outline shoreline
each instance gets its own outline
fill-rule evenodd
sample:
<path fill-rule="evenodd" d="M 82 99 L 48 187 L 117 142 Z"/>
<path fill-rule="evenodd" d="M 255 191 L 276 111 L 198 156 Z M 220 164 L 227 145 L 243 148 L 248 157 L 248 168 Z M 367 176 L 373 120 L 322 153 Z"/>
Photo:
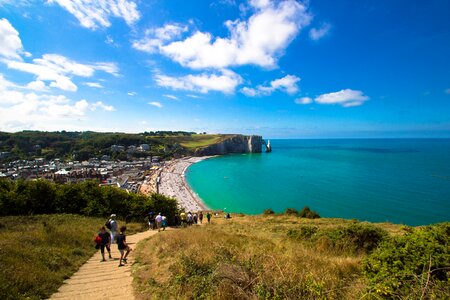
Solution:
<path fill-rule="evenodd" d="M 167 162 L 161 169 L 157 178 L 157 192 L 166 196 L 172 197 L 176 199 L 180 208 L 184 209 L 187 211 L 195 212 L 209 209 L 203 201 L 192 189 L 187 182 L 185 176 L 186 170 L 192 165 L 199 162 L 217 156 L 204 156 L 202 157 L 189 157 L 177 159 Z"/>

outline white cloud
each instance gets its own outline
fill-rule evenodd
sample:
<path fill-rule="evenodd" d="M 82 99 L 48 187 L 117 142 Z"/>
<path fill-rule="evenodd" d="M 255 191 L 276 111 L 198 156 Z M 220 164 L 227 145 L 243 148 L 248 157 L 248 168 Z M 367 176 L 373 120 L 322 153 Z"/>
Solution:
<path fill-rule="evenodd" d="M 30 5 L 30 0 L 0 0 L 0 7 L 7 6 L 5 5 L 10 5 L 18 7 L 22 6 L 26 6 Z"/>
<path fill-rule="evenodd" d="M 303 98 L 299 98 L 295 99 L 295 103 L 298 104 L 305 105 L 309 104 L 313 102 L 312 98 L 308 97 L 301 97 Z"/>
<path fill-rule="evenodd" d="M 155 101 L 147 103 L 149 104 L 156 107 L 161 108 L 164 106 L 159 102 Z"/>
<path fill-rule="evenodd" d="M 321 104 L 338 104 L 344 107 L 349 107 L 362 105 L 366 101 L 370 98 L 368 96 L 364 95 L 362 91 L 347 89 L 345 89 L 340 91 L 321 95 L 315 98 L 315 102 Z"/>
<path fill-rule="evenodd" d="M 17 86 L 15 84 L 11 82 L 4 78 L 3 74 L 0 73 L 0 91 L 3 91 L 11 87 Z"/>
<path fill-rule="evenodd" d="M 19 32 L 13 27 L 7 19 L 3 18 L 4 19 L 0 19 L 0 56 L 5 58 L 21 60 L 20 54 L 24 54 L 23 46 L 21 40 L 19 36 Z"/>
<path fill-rule="evenodd" d="M 182 33 L 188 30 L 188 26 L 174 23 L 170 24 L 167 24 L 162 27 L 149 29 L 145 31 L 145 35 L 142 39 L 133 41 L 132 47 L 138 50 L 150 53 L 158 52 L 160 46 L 176 38 L 180 37 Z"/>
<path fill-rule="evenodd" d="M 259 85 L 255 88 L 244 87 L 241 90 L 242 93 L 249 97 L 264 96 L 270 95 L 277 90 L 282 91 L 289 94 L 293 94 L 297 93 L 299 89 L 297 83 L 301 80 L 299 77 L 292 75 L 287 75 L 285 77 L 271 81 L 269 85 Z"/>
<path fill-rule="evenodd" d="M 93 111 L 94 111 L 98 108 L 99 108 L 105 111 L 115 111 L 115 108 L 113 106 L 104 104 L 102 101 L 98 101 L 90 105 L 90 109 Z"/>
<path fill-rule="evenodd" d="M 135 92 L 128 92 L 127 94 L 130 96 L 134 96 L 138 94 Z"/>
<path fill-rule="evenodd" d="M 98 62 L 91 66 L 91 67 L 95 69 L 95 70 L 99 70 L 110 74 L 115 76 L 119 76 L 119 69 L 117 65 L 117 63 L 111 62 Z"/>
<path fill-rule="evenodd" d="M 167 94 L 163 95 L 164 97 L 174 100 L 179 100 L 177 99 L 179 98 L 174 95 Z"/>
<path fill-rule="evenodd" d="M 225 22 L 230 34 L 227 38 L 218 37 L 214 38 L 210 33 L 198 31 L 184 40 L 170 43 L 160 47 L 160 51 L 165 55 L 184 66 L 197 69 L 202 68 L 223 68 L 249 64 L 269 68 L 275 67 L 279 57 L 301 29 L 309 24 L 312 17 L 307 11 L 307 7 L 303 4 L 294 0 L 287 0 L 283 1 L 249 1 L 255 13 L 247 20 L 229 20 Z"/>
<path fill-rule="evenodd" d="M 33 81 L 29 83 L 28 83 L 26 87 L 31 90 L 40 91 L 44 91 L 48 90 L 48 88 L 44 82 L 40 80 L 35 80 L 37 81 Z"/>
<path fill-rule="evenodd" d="M 111 26 L 110 18 L 115 17 L 123 19 L 130 26 L 140 19 L 140 14 L 134 1 L 126 0 L 104 0 L 100 1 L 84 0 L 47 0 L 51 4 L 56 3 L 62 7 L 78 19 L 81 25 L 92 30 L 94 30 L 100 27 L 107 27 Z"/>
<path fill-rule="evenodd" d="M 202 93 L 207 93 L 210 91 L 215 91 L 227 94 L 232 94 L 238 85 L 242 83 L 242 78 L 237 74 L 229 70 L 221 70 L 221 75 L 213 74 L 208 74 L 204 73 L 199 75 L 190 75 L 179 77 L 175 77 L 158 74 L 155 75 L 155 81 L 160 86 L 177 90 L 196 91 Z"/>
<path fill-rule="evenodd" d="M 112 106 L 105 105 L 101 102 L 91 103 L 84 99 L 75 102 L 62 95 L 55 95 L 37 92 L 23 92 L 22 89 L 28 89 L 28 86 L 42 87 L 42 82 L 35 81 L 31 83 L 26 87 L 21 87 L 4 79 L 3 75 L 0 73 L 0 116 L 0 130 L 9 130 L 37 129 L 46 130 L 50 128 L 54 129 L 61 129 L 61 125 L 68 122 L 73 122 L 86 117 L 89 111 L 100 109 L 107 111 L 115 110 Z"/>
<path fill-rule="evenodd" d="M 191 94 L 187 94 L 186 96 L 191 98 L 198 99 L 203 98 L 197 95 Z"/>
<path fill-rule="evenodd" d="M 325 23 L 318 28 L 312 28 L 309 32 L 309 37 L 313 40 L 315 41 L 320 39 L 325 36 L 329 33 L 331 29 L 331 25 L 327 23 Z"/>
<path fill-rule="evenodd" d="M 85 82 L 84 85 L 95 88 L 104 88 L 100 83 L 96 82 Z"/>
<path fill-rule="evenodd" d="M 55 54 L 46 54 L 41 58 L 37 59 L 33 59 L 33 63 L 30 63 L 13 60 L 5 60 L 5 62 L 9 68 L 36 75 L 36 79 L 39 81 L 50 81 L 49 86 L 58 88 L 67 91 L 77 91 L 77 86 L 73 83 L 71 79 L 73 76 L 86 77 L 92 77 L 96 70 L 103 71 L 114 75 L 118 75 L 118 66 L 114 63 L 97 62 L 91 65 L 87 64 L 81 64 L 71 60 L 63 56 Z"/>

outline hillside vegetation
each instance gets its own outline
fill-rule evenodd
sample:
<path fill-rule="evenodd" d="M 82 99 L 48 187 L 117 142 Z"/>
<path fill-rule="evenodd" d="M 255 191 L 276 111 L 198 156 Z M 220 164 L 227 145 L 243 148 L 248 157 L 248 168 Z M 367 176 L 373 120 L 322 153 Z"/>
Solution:
<path fill-rule="evenodd" d="M 65 279 L 69 278 L 95 251 L 93 240 L 99 228 L 105 224 L 105 218 L 94 218 L 75 215 L 58 215 L 18 216 L 0 217 L 0 299 L 45 299 L 58 289 Z M 147 229 L 144 223 L 128 223 L 127 228 L 129 234 Z M 124 224 L 123 220 L 118 220 L 119 224 Z"/>
<path fill-rule="evenodd" d="M 14 181 L 7 179 L 0 179 L 0 216 L 17 215 L 51 214 L 58 213 L 80 214 L 90 216 L 106 217 L 114 212 L 118 217 L 128 220 L 143 220 L 149 211 L 164 211 L 171 223 L 178 211 L 177 203 L 175 199 L 158 194 L 147 195 L 130 193 L 116 187 L 110 186 L 99 186 L 97 181 L 86 181 L 81 183 L 59 184 L 49 181 L 40 179 L 31 181 L 21 180 Z"/>
<path fill-rule="evenodd" d="M 222 141 L 226 138 L 233 135 L 200 134 L 196 134 L 192 132 L 172 131 L 147 132 L 136 134 L 119 133 L 83 132 L 68 132 L 64 131 L 58 132 L 26 131 L 13 133 L 0 132 L 0 152 L 9 152 L 9 154 L 2 159 L 9 161 L 20 159 L 32 159 L 38 157 L 43 157 L 47 159 L 60 158 L 79 160 L 85 160 L 91 158 L 99 158 L 104 155 L 108 155 L 112 158 L 125 160 L 131 157 L 155 156 L 170 157 L 178 155 L 187 155 L 192 153 L 196 148 L 208 146 Z M 150 150 L 130 153 L 125 151 L 119 152 L 110 150 L 112 145 L 124 146 L 125 150 L 130 146 L 138 146 L 142 144 L 149 144 Z"/>
<path fill-rule="evenodd" d="M 193 150 L 194 149 L 206 147 L 210 145 L 216 144 L 221 142 L 228 138 L 233 137 L 235 135 L 209 134 L 195 134 L 188 136 L 171 136 L 155 137 L 151 137 L 152 141 L 154 139 L 159 141 L 162 143 L 169 145 L 173 145 L 178 144 L 187 149 Z"/>
<path fill-rule="evenodd" d="M 379 224 L 338 219 L 311 219 L 301 218 L 296 215 L 280 215 L 242 216 L 236 215 L 230 220 L 214 217 L 211 224 L 168 232 L 156 236 L 141 244 L 137 251 L 138 263 L 135 274 L 135 285 L 139 299 L 150 299 L 154 297 L 188 299 L 390 299 L 445 299 L 450 293 L 449 279 L 450 275 L 450 223 L 422 228 L 414 228 L 385 223 Z"/>

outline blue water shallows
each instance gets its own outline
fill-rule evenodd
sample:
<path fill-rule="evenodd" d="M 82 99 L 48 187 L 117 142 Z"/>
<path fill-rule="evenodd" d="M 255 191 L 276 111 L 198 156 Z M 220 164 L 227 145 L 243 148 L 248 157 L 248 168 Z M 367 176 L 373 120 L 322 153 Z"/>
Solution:
<path fill-rule="evenodd" d="M 450 139 L 373 139 L 365 140 L 353 139 L 351 140 L 271 140 L 273 147 L 273 153 L 228 155 L 206 160 L 191 166 L 187 171 L 188 183 L 210 208 L 252 214 L 262 213 L 264 209 L 271 208 L 281 213 L 287 207 L 300 209 L 305 206 L 317 211 L 323 217 L 337 217 L 382 222 L 386 221 L 411 225 L 420 225 L 446 221 L 450 221 Z"/>

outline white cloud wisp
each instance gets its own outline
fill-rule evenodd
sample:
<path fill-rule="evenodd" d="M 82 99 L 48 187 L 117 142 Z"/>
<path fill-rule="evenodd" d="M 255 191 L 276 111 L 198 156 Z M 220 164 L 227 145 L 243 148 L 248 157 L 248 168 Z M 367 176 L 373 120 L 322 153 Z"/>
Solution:
<path fill-rule="evenodd" d="M 355 90 L 349 89 L 345 89 L 340 91 L 321 95 L 315 98 L 315 102 L 321 104 L 338 104 L 344 107 L 349 107 L 358 106 L 362 105 L 365 101 L 369 100 L 368 96 L 364 95 L 362 91 Z"/>
<path fill-rule="evenodd" d="M 301 80 L 299 77 L 292 75 L 287 75 L 285 77 L 271 81 L 269 85 L 259 85 L 255 88 L 245 87 L 241 89 L 241 92 L 248 97 L 267 96 L 278 90 L 292 95 L 299 91 L 298 85 L 297 83 Z"/>
<path fill-rule="evenodd" d="M 48 0 L 48 4 L 57 4 L 66 10 L 76 18 L 77 18 L 81 25 L 92 30 L 95 30 L 101 27 L 111 27 L 110 17 L 114 17 L 122 19 L 130 26 L 132 25 L 140 19 L 140 13 L 135 2 L 130 0 L 103 0 L 99 1 L 85 0 Z"/>
<path fill-rule="evenodd" d="M 194 91 L 202 93 L 207 93 L 211 91 L 221 92 L 225 94 L 233 94 L 237 86 L 243 82 L 241 76 L 229 70 L 221 70 L 221 74 L 207 74 L 205 73 L 197 75 L 190 75 L 178 77 L 174 77 L 160 74 L 156 74 L 154 78 L 157 84 L 162 87 L 170 88 L 174 90 L 179 90 Z"/>

